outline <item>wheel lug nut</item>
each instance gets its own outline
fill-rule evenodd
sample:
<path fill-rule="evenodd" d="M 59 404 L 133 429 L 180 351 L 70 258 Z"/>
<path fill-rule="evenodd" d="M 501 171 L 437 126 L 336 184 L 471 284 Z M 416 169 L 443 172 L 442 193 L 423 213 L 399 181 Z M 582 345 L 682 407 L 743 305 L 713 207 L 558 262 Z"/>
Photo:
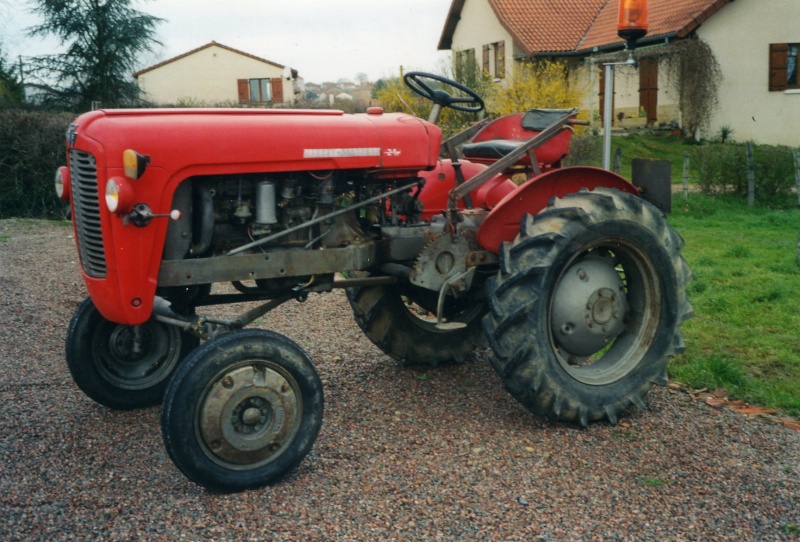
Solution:
<path fill-rule="evenodd" d="M 221 380 L 221 384 L 224 388 L 228 389 L 232 388 L 234 384 L 233 380 L 230 376 L 226 376 Z"/>

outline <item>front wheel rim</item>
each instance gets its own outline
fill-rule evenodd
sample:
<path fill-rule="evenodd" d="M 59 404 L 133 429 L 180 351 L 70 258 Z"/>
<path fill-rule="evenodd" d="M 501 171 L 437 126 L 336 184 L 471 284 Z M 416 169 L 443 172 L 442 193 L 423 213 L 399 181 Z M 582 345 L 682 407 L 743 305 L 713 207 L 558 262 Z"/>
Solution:
<path fill-rule="evenodd" d="M 561 368 L 572 378 L 584 384 L 598 386 L 611 384 L 624 378 L 640 366 L 655 339 L 662 310 L 662 289 L 658 272 L 651 258 L 637 245 L 622 239 L 605 239 L 595 243 L 581 251 L 565 267 L 558 279 L 552 295 L 548 313 L 551 346 Z M 574 286 L 587 279 L 592 286 L 580 290 Z M 565 303 L 569 296 L 578 297 Z M 568 307 L 564 315 L 563 304 Z"/>
<path fill-rule="evenodd" d="M 126 326 L 103 322 L 96 328 L 92 340 L 92 358 L 99 373 L 107 382 L 121 389 L 132 390 L 147 389 L 163 381 L 171 372 L 180 359 L 182 337 L 177 329 L 152 322 L 148 322 L 138 326 Z"/>
<path fill-rule="evenodd" d="M 226 369 L 216 376 L 203 393 L 196 416 L 196 431 L 204 453 L 210 460 L 223 467 L 235 470 L 248 470 L 268 464 L 282 455 L 291 444 L 299 431 L 302 419 L 302 394 L 298 384 L 292 375 L 275 363 L 263 360 L 248 360 Z"/>

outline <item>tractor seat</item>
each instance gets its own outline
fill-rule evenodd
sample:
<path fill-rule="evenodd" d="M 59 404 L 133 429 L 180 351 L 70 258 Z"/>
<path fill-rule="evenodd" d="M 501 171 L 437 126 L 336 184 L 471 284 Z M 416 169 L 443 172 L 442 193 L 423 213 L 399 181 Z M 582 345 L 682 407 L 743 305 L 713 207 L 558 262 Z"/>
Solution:
<path fill-rule="evenodd" d="M 462 146 L 462 153 L 464 157 L 481 163 L 493 162 L 505 156 L 545 129 L 560 118 L 571 113 L 577 113 L 577 109 L 533 109 L 526 112 L 502 117 L 489 124 L 474 137 L 472 142 Z M 568 153 L 569 141 L 571 137 L 571 129 L 566 129 L 561 133 L 534 150 L 539 162 L 544 165 L 555 163 Z M 523 162 L 530 164 L 529 158 L 525 156 Z"/>

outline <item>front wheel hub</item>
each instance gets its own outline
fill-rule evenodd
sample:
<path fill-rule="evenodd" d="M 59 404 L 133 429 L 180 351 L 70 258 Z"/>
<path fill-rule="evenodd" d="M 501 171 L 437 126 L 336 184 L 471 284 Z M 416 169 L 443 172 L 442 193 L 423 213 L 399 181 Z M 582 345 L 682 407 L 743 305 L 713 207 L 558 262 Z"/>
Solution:
<path fill-rule="evenodd" d="M 564 274 L 559 282 L 553 297 L 551 328 L 556 343 L 567 357 L 585 357 L 594 354 L 609 344 L 622 332 L 624 325 L 624 317 L 627 305 L 624 283 L 610 258 L 590 257 L 573 264 Z"/>
<path fill-rule="evenodd" d="M 299 428 L 302 411 L 300 392 L 293 378 L 276 366 L 268 362 L 253 361 L 233 369 L 220 376 L 210 388 L 199 410 L 199 430 L 212 459 L 229 468 L 234 468 L 268 463 L 277 457 L 291 443 Z"/>

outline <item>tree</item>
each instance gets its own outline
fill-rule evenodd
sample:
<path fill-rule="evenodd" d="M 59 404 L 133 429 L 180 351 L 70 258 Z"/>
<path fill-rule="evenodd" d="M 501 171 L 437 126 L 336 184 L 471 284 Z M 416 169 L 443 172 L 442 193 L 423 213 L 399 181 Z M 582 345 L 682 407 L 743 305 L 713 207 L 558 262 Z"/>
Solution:
<path fill-rule="evenodd" d="M 131 77 L 138 57 L 160 43 L 154 39 L 156 25 L 163 20 L 135 10 L 132 6 L 135 0 L 36 0 L 35 12 L 42 16 L 45 22 L 28 30 L 30 36 L 56 36 L 66 48 L 66 53 L 42 56 L 34 59 L 26 71 L 26 78 L 35 80 L 37 86 L 43 93 L 43 102 L 71 110 L 84 111 L 90 109 L 92 102 L 99 102 L 105 106 L 115 107 L 135 104 L 139 99 L 139 89 Z"/>
<path fill-rule="evenodd" d="M 22 85 L 17 76 L 17 74 L 13 67 L 8 66 L 2 50 L 0 50 L 0 107 L 19 104 L 23 98 L 23 90 Z"/>

